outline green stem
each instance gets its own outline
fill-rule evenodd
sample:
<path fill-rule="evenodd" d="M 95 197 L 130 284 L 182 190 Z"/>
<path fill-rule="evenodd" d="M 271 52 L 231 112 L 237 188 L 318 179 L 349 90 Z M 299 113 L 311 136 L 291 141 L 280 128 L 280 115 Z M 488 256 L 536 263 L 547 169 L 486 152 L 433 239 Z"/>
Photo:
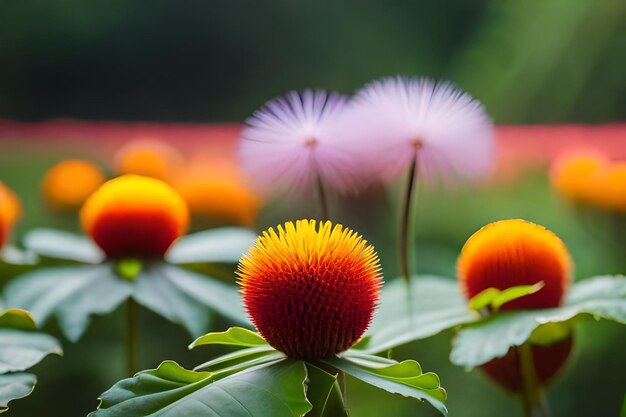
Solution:
<path fill-rule="evenodd" d="M 348 398 L 347 397 L 346 378 L 345 373 L 342 371 L 338 371 L 337 379 L 343 399 L 344 406 L 347 411 L 348 406 L 347 405 Z"/>
<path fill-rule="evenodd" d="M 400 254 L 401 270 L 407 286 L 410 285 L 410 280 L 409 239 L 411 224 L 411 211 L 413 196 L 415 185 L 415 179 L 417 172 L 417 158 L 414 158 L 409 170 L 405 195 L 404 204 L 401 221 Z"/>
<path fill-rule="evenodd" d="M 526 343 L 518 348 L 519 366 L 522 378 L 522 399 L 526 417 L 548 417 L 549 413 L 545 403 L 544 396 L 537 377 L 530 343 Z"/>
<path fill-rule="evenodd" d="M 320 216 L 321 216 L 320 220 L 324 221 L 329 220 L 329 211 L 327 197 L 324 185 L 320 177 L 318 175 L 317 182 L 317 189 L 320 207 Z"/>
<path fill-rule="evenodd" d="M 139 333 L 139 325 L 138 306 L 132 298 L 129 298 L 126 303 L 127 317 L 126 349 L 127 369 L 127 375 L 130 377 L 134 375 L 138 370 L 138 355 Z"/>

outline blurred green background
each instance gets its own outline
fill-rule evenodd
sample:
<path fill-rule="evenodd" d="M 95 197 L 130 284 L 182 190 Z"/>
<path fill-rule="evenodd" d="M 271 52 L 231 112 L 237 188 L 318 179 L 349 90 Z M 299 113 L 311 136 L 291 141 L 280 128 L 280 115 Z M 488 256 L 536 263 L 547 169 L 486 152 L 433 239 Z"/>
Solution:
<path fill-rule="evenodd" d="M 50 3 L 34 0 L 5 0 L 0 3 L 0 116 L 28 120 L 55 117 L 72 117 L 88 119 L 180 121 L 240 121 L 269 98 L 289 90 L 315 86 L 349 92 L 376 77 L 404 73 L 451 79 L 483 101 L 497 123 L 623 120 L 626 116 L 626 4 L 620 0 L 463 0 L 451 1 L 377 0 L 345 1 L 162 0 L 106 1 L 56 0 Z"/>
<path fill-rule="evenodd" d="M 434 2 L 365 0 L 358 2 L 237 1 L 123 1 L 91 2 L 67 0 L 48 1 L 0 1 L 0 117 L 28 121 L 62 117 L 96 120 L 132 120 L 184 122 L 239 122 L 270 97 L 294 88 L 321 87 L 349 92 L 373 78 L 400 73 L 451 79 L 483 102 L 497 123 L 605 122 L 626 120 L 626 3 L 619 0 L 536 0 L 522 1 L 476 0 Z M 479 189 L 445 192 L 419 191 L 416 262 L 419 271 L 454 277 L 454 261 L 466 238 L 486 222 L 518 216 L 547 226 L 563 238 L 575 258 L 577 279 L 600 274 L 626 272 L 624 249 L 602 239 L 594 228 L 584 227 L 573 211 L 552 196 L 542 167 L 528 176 Z M 78 345 L 64 341 L 65 358 L 49 358 L 34 369 L 40 379 L 33 396 L 13 403 L 9 416 L 82 416 L 96 407 L 96 397 L 123 376 L 123 310 L 111 316 L 96 318 Z M 555 416 L 617 416 L 626 390 L 626 331 L 616 324 L 589 321 L 577 326 L 573 358 L 548 395 Z M 426 370 L 437 371 L 449 393 L 449 407 L 452 417 L 483 417 L 522 416 L 518 402 L 494 386 L 479 371 L 467 372 L 448 363 L 451 332 L 397 349 L 397 358 L 417 358 Z M 62 143 L 41 143 L 28 149 L 18 140 L 0 142 L 0 179 L 15 189 L 24 201 L 26 215 L 15 236 L 40 225 L 78 229 L 75 219 L 50 217 L 39 204 L 38 189 L 41 176 L 54 162 L 70 157 L 102 158 L 97 151 L 80 150 Z M 376 204 L 361 201 L 335 202 L 336 218 L 364 233 L 380 250 L 387 280 L 398 274 L 395 247 L 398 189 Z M 190 335 L 145 310 L 142 314 L 142 368 L 155 367 L 162 359 L 172 359 L 193 367 L 214 350 L 186 351 Z M 436 415 L 429 407 L 349 381 L 349 403 L 353 417 Z M 288 209 L 289 204 L 276 204 L 264 211 L 259 228 L 308 213 L 306 209 Z M 2 266 L 2 283 L 21 272 L 21 268 Z M 214 329 L 223 329 L 229 324 L 217 321 Z M 45 329 L 60 336 L 53 323 Z"/>

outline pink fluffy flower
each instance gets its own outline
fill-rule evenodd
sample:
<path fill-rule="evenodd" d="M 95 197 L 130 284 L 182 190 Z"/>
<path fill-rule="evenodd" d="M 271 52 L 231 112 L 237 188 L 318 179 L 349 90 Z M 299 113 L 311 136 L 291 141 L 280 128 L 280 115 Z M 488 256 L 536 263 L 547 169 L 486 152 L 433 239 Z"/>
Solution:
<path fill-rule="evenodd" d="M 391 77 L 372 82 L 357 92 L 354 98 L 351 114 L 352 136 L 362 141 L 364 147 L 368 147 L 369 152 L 362 164 L 371 168 L 374 176 L 382 181 L 389 181 L 406 170 L 416 161 L 417 176 L 429 182 L 436 180 L 471 179 L 487 176 L 491 171 L 495 152 L 491 121 L 478 101 L 447 82 L 438 83 L 425 78 Z"/>
<path fill-rule="evenodd" d="M 345 96 L 320 90 L 307 90 L 300 94 L 293 91 L 270 101 L 257 111 L 246 122 L 248 126 L 241 134 L 239 152 L 243 167 L 258 186 L 267 192 L 297 191 L 301 193 L 311 192 L 317 186 L 318 181 L 339 193 L 343 194 L 355 191 L 359 186 L 358 166 L 359 160 L 355 159 L 352 147 L 344 139 L 343 118 L 347 100 Z"/>

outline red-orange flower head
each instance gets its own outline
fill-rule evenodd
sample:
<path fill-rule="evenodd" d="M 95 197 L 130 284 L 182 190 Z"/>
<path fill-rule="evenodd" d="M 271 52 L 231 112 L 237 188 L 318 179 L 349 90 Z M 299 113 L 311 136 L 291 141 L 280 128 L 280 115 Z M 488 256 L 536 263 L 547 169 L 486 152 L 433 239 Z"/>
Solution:
<path fill-rule="evenodd" d="M 270 345 L 291 357 L 312 359 L 332 357 L 354 345 L 363 334 L 371 322 L 379 297 L 382 279 L 378 257 L 374 249 L 361 236 L 349 229 L 326 222 L 317 223 L 312 220 L 299 220 L 294 224 L 290 222 L 278 227 L 276 232 L 271 228 L 259 237 L 256 243 L 240 261 L 238 272 L 245 306 L 255 326 Z"/>
<path fill-rule="evenodd" d="M 545 286 L 537 292 L 506 303 L 499 308 L 503 310 L 545 308 L 555 307 L 559 305 L 569 283 L 572 266 L 569 254 L 563 242 L 554 234 L 542 226 L 522 220 L 504 220 L 487 225 L 474 234 L 465 244 L 458 262 L 458 273 L 461 286 L 468 299 L 488 288 L 493 287 L 502 290 L 519 285 L 530 285 L 543 281 Z M 568 358 L 572 345 L 571 336 L 548 346 L 531 345 L 535 373 L 540 384 L 544 385 L 556 374 Z M 512 347 L 504 357 L 495 359 L 481 366 L 490 377 L 508 390 L 516 392 L 523 388 L 518 349 Z"/>
<path fill-rule="evenodd" d="M 495 222 L 483 227 L 466 242 L 458 262 L 458 274 L 461 287 L 469 300 L 483 290 L 492 287 L 502 290 L 515 286 L 530 285 L 543 281 L 545 286 L 533 294 L 527 295 L 504 304 L 500 309 L 526 309 L 555 307 L 559 305 L 569 283 L 572 266 L 569 254 L 564 244 L 555 234 L 543 227 L 524 220 L 515 219 Z"/>
<path fill-rule="evenodd" d="M 4 183 L 0 182 L 0 248 L 2 248 L 9 238 L 15 224 L 20 218 L 22 214 L 22 206 L 19 197 L 10 189 Z"/>
<path fill-rule="evenodd" d="M 188 208 L 180 195 L 169 185 L 159 180 L 135 175 L 124 175 L 105 183 L 88 198 L 81 210 L 80 216 L 83 230 L 99 245 L 109 258 L 130 257 L 162 257 L 171 245 L 187 228 L 189 220 Z"/>

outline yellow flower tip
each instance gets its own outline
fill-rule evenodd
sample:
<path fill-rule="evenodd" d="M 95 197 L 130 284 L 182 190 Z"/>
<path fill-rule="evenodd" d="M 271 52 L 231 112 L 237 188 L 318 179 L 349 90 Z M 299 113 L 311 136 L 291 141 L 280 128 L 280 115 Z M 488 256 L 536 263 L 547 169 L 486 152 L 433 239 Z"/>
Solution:
<path fill-rule="evenodd" d="M 500 309 L 522 309 L 555 307 L 559 305 L 569 284 L 572 268 L 571 260 L 565 244 L 553 233 L 542 226 L 520 219 L 497 221 L 482 228 L 469 238 L 463 248 L 457 265 L 459 281 L 463 291 L 469 300 L 485 289 L 492 287 L 502 290 L 521 285 L 531 285 L 543 281 L 545 286 L 534 294 L 527 295 L 504 304 Z"/>
<path fill-rule="evenodd" d="M 289 222 L 274 229 L 270 228 L 259 237 L 256 243 L 240 261 L 238 274 L 245 306 L 254 324 L 270 345 L 294 358 L 318 358 L 331 357 L 351 347 L 363 334 L 369 325 L 378 301 L 382 279 L 378 257 L 374 249 L 361 236 L 349 229 L 327 222 L 318 222 L 311 220 L 300 220 L 295 223 Z"/>
<path fill-rule="evenodd" d="M 162 257 L 174 241 L 186 231 L 189 221 L 189 213 L 185 201 L 171 186 L 160 180 L 136 175 L 125 175 L 109 181 L 104 184 L 89 197 L 82 208 L 80 214 L 81 223 L 84 230 L 102 249 L 110 258 L 129 257 Z"/>
<path fill-rule="evenodd" d="M 595 189 L 595 203 L 606 210 L 618 212 L 626 212 L 626 162 L 619 162 L 611 165 L 605 169 L 600 177 L 598 186 Z"/>
<path fill-rule="evenodd" d="M 598 187 L 599 181 L 604 170 L 609 163 L 603 155 L 596 152 L 578 152 L 574 153 L 567 153 L 556 159 L 552 165 L 550 172 L 550 178 L 553 188 L 564 197 L 574 202 L 581 203 L 594 203 L 598 195 Z"/>
<path fill-rule="evenodd" d="M 187 203 L 192 215 L 202 218 L 227 222 L 250 227 L 255 224 L 261 205 L 260 198 L 243 185 L 235 181 L 227 179 L 215 179 L 189 178 L 177 182 L 175 187 Z"/>
<path fill-rule="evenodd" d="M 107 180 L 102 171 L 94 164 L 90 162 L 81 160 L 74 159 L 60 162 L 49 169 L 43 178 L 41 186 L 42 197 L 47 206 L 57 211 L 69 211 L 78 210 L 87 198 Z"/>
<path fill-rule="evenodd" d="M 19 197 L 8 187 L 4 183 L 0 182 L 0 248 L 5 245 L 9 238 L 15 225 L 22 215 L 22 206 Z"/>
<path fill-rule="evenodd" d="M 164 142 L 151 139 L 141 139 L 129 143 L 118 150 L 115 156 L 115 161 L 117 169 L 120 175 L 129 174 L 133 174 L 145 176 L 158 179 L 169 182 L 181 167 L 184 159 L 179 150 Z"/>

